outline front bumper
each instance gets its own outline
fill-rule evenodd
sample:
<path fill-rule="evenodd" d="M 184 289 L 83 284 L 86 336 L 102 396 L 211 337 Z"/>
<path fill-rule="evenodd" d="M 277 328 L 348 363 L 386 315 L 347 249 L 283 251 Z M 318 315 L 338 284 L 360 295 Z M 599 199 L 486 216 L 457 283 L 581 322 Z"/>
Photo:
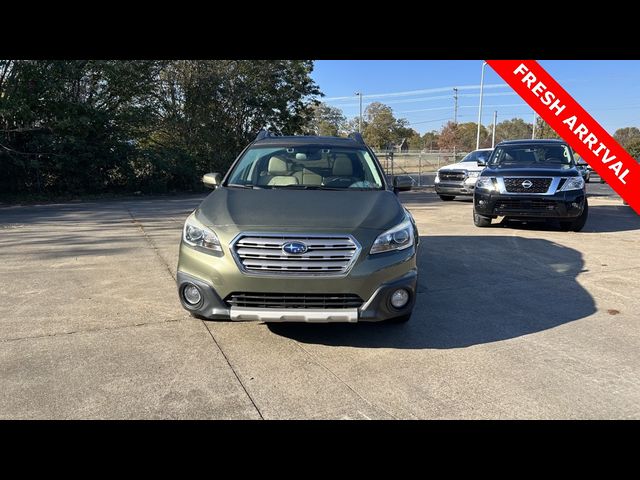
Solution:
<path fill-rule="evenodd" d="M 470 196 L 474 194 L 475 186 L 478 177 L 471 177 L 473 178 L 468 178 L 463 181 L 456 182 L 450 181 L 441 181 L 434 184 L 436 193 L 445 195 L 466 196 Z"/>
<path fill-rule="evenodd" d="M 575 190 L 557 193 L 553 195 L 512 195 L 482 190 L 476 190 L 474 194 L 474 210 L 477 214 L 493 218 L 500 216 L 519 218 L 575 218 L 581 215 L 583 211 L 586 197 L 584 190 Z"/>
<path fill-rule="evenodd" d="M 397 278 L 380 284 L 359 308 L 340 309 L 264 308 L 249 308 L 231 307 L 224 302 L 215 287 L 206 281 L 178 270 L 177 277 L 177 283 L 180 300 L 184 308 L 197 315 L 211 319 L 222 319 L 238 321 L 291 322 L 325 323 L 334 322 L 343 322 L 354 323 L 360 321 L 372 322 L 385 320 L 409 314 L 414 308 L 417 290 L 417 271 L 414 267 L 403 275 Z M 194 307 L 186 303 L 183 298 L 182 291 L 187 284 L 193 284 L 198 287 L 202 295 L 202 300 L 200 304 Z M 409 300 L 405 307 L 398 309 L 392 306 L 390 302 L 391 293 L 400 288 L 405 288 L 409 293 Z M 298 294 L 303 288 L 293 290 Z"/>

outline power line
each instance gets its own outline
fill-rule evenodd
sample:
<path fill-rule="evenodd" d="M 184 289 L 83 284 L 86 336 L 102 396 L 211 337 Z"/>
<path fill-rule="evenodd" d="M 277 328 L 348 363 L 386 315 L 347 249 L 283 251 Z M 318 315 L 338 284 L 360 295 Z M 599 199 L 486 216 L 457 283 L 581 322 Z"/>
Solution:
<path fill-rule="evenodd" d="M 448 86 L 446 87 L 441 87 L 426 89 L 392 92 L 388 93 L 363 95 L 364 98 L 381 98 L 416 95 L 431 93 L 445 92 L 451 90 L 455 86 Z M 340 96 L 338 97 L 328 97 L 322 100 L 326 101 L 347 100 L 351 100 L 353 96 Z M 504 88 L 509 86 L 505 83 L 495 84 L 485 85 L 484 88 Z M 461 90 L 468 90 L 479 89 L 479 85 L 465 85 L 467 86 L 456 87 Z"/>
<path fill-rule="evenodd" d="M 421 97 L 413 99 L 409 99 L 393 100 L 385 102 L 385 104 L 419 103 L 420 102 L 434 100 L 451 99 L 450 95 L 438 95 L 440 96 Z M 483 95 L 484 97 L 493 96 L 515 96 L 518 94 L 514 92 L 504 92 L 500 93 L 486 93 Z M 347 107 L 351 107 L 358 106 L 358 103 L 351 103 L 347 104 L 332 104 L 332 106 L 340 108 Z M 478 92 L 473 94 L 459 94 L 459 97 L 479 97 Z M 368 102 L 367 105 L 369 105 L 374 102 Z M 330 104 L 332 102 L 324 102 Z"/>

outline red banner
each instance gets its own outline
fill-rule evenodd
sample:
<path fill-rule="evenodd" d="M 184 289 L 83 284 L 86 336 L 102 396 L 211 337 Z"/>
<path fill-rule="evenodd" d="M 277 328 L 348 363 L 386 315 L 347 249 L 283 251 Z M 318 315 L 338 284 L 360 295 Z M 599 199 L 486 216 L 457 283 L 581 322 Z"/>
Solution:
<path fill-rule="evenodd" d="M 561 137 L 640 215 L 640 165 L 581 107 L 535 60 L 487 60 L 488 63 Z"/>

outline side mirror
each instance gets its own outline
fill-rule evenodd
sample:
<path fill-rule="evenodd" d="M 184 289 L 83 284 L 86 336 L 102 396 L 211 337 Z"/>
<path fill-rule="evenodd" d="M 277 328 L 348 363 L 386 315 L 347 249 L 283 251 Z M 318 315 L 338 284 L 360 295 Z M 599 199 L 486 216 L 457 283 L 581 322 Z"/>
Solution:
<path fill-rule="evenodd" d="M 394 177 L 393 182 L 393 188 L 395 193 L 403 191 L 411 191 L 413 184 L 413 179 L 409 176 L 405 175 L 402 175 Z"/>
<path fill-rule="evenodd" d="M 478 159 L 477 162 L 477 166 L 482 166 L 486 167 L 487 165 L 487 160 L 485 159 Z"/>
<path fill-rule="evenodd" d="M 221 183 L 222 177 L 220 173 L 207 173 L 202 177 L 202 181 L 205 186 L 205 187 L 209 188 L 214 189 Z"/>

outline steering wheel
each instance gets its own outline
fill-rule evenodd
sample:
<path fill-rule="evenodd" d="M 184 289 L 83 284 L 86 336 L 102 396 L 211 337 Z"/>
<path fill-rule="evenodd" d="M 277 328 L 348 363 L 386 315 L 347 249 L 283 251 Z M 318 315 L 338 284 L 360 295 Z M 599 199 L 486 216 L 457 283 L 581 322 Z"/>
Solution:
<path fill-rule="evenodd" d="M 348 188 L 355 180 L 351 177 L 329 177 L 323 181 L 323 186 L 339 188 Z"/>

